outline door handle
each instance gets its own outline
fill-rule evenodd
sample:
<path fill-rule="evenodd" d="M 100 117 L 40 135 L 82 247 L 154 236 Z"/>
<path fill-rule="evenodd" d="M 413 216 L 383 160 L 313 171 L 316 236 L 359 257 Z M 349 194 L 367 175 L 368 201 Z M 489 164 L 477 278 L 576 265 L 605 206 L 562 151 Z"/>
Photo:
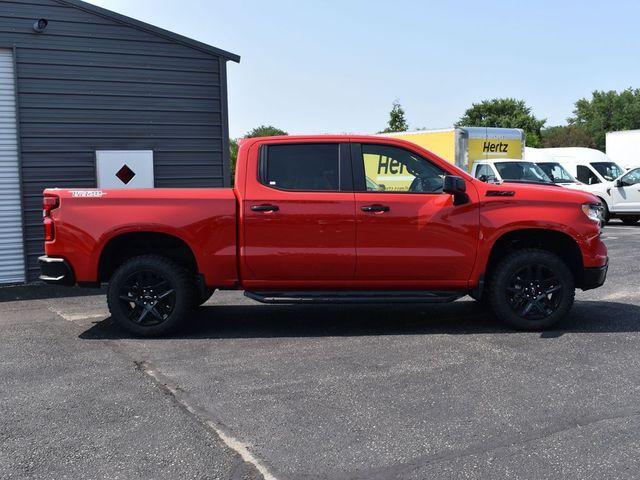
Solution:
<path fill-rule="evenodd" d="M 361 207 L 361 211 L 371 213 L 384 212 L 388 212 L 390 211 L 390 207 L 383 205 L 376 204 L 374 205 L 369 205 Z"/>
<path fill-rule="evenodd" d="M 255 205 L 251 206 L 251 210 L 255 212 L 275 212 L 279 211 L 279 207 L 275 205 L 265 204 L 261 205 Z"/>

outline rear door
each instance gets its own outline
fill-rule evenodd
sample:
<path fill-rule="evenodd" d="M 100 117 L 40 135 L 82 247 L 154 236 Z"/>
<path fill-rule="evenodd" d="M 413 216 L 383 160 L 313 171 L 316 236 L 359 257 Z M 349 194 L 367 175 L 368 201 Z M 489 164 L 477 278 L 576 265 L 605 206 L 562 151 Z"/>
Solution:
<path fill-rule="evenodd" d="M 354 144 L 352 148 L 357 224 L 357 264 L 355 280 L 359 288 L 382 288 L 394 290 L 436 287 L 441 288 L 466 288 L 475 261 L 479 230 L 479 208 L 476 191 L 471 182 L 467 183 L 470 200 L 468 204 L 454 206 L 452 195 L 442 193 L 443 181 L 446 171 L 431 160 L 404 148 L 378 144 Z"/>
<path fill-rule="evenodd" d="M 345 287 L 353 280 L 356 260 L 355 247 L 355 203 L 352 182 L 349 144 L 336 142 L 286 143 L 281 142 L 259 146 L 257 163 L 249 161 L 245 193 L 242 203 L 242 263 L 241 273 L 246 287 L 256 289 L 289 289 L 317 287 Z"/>
<path fill-rule="evenodd" d="M 629 172 L 620 179 L 620 186 L 614 185 L 610 190 L 611 201 L 610 210 L 617 212 L 640 213 L 640 167 Z"/>

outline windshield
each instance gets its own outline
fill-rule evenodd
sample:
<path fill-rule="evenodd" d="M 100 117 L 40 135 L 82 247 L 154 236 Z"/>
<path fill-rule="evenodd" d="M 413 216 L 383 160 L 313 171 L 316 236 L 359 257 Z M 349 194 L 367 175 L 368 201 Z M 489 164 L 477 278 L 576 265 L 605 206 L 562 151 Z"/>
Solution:
<path fill-rule="evenodd" d="M 495 166 L 503 180 L 530 181 L 544 183 L 553 183 L 551 180 L 543 170 L 535 164 L 531 162 L 526 162 L 496 162 Z"/>
<path fill-rule="evenodd" d="M 576 179 L 563 167 L 558 163 L 552 162 L 547 163 L 539 163 L 537 164 L 551 180 L 555 183 L 578 183 Z"/>
<path fill-rule="evenodd" d="M 596 170 L 604 179 L 608 181 L 612 181 L 624 174 L 624 170 L 616 164 L 612 162 L 594 162 L 590 164 L 596 169 Z"/>

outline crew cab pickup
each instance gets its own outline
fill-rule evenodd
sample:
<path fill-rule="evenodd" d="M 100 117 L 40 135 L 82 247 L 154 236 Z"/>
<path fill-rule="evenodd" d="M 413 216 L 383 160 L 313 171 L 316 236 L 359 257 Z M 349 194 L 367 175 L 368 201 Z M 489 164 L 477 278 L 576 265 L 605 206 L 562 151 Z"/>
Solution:
<path fill-rule="evenodd" d="M 248 297 L 264 303 L 327 302 L 448 302 L 469 295 L 491 308 L 497 318 L 519 329 L 545 329 L 562 319 L 572 307 L 576 287 L 585 290 L 603 285 L 609 263 L 600 228 L 601 205 L 593 195 L 555 186 L 506 181 L 500 185 L 483 183 L 416 144 L 387 137 L 363 136 L 286 136 L 243 140 L 239 148 L 234 188 L 184 189 L 108 190 L 46 189 L 43 202 L 46 256 L 40 258 L 43 282 L 91 287 L 108 282 L 107 302 L 114 321 L 139 336 L 163 336 L 178 329 L 195 309 L 217 290 L 242 289 Z M 383 167 L 394 173 L 393 189 L 384 185 L 378 169 Z"/>

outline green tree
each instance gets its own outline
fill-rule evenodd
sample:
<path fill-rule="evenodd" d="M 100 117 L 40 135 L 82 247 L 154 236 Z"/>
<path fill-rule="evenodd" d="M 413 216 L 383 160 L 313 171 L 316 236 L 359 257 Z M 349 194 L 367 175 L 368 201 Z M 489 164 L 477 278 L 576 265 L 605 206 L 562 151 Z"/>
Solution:
<path fill-rule="evenodd" d="M 467 109 L 464 114 L 456 124 L 456 126 L 483 127 L 518 128 L 524 130 L 526 137 L 526 142 L 528 146 L 537 147 L 541 146 L 541 130 L 547 120 L 543 119 L 538 119 L 532 114 L 531 109 L 524 101 L 511 98 L 497 98 L 472 104 L 471 108 Z"/>
<path fill-rule="evenodd" d="M 247 138 L 263 137 L 270 136 L 285 136 L 289 134 L 287 132 L 270 125 L 261 125 L 253 129 L 247 133 L 244 137 Z"/>
<path fill-rule="evenodd" d="M 542 147 L 546 148 L 563 147 L 578 147 L 595 148 L 595 143 L 593 139 L 585 129 L 576 125 L 569 125 L 565 126 L 553 126 L 542 130 Z"/>
<path fill-rule="evenodd" d="M 393 104 L 392 108 L 389 114 L 389 118 L 386 129 L 379 133 L 384 133 L 403 132 L 408 130 L 408 124 L 405 117 L 405 112 L 398 100 L 395 100 Z"/>
<path fill-rule="evenodd" d="M 230 157 L 231 168 L 230 172 L 232 185 L 235 178 L 235 172 L 237 160 L 238 148 L 238 143 L 236 139 L 230 139 L 229 143 Z"/>
<path fill-rule="evenodd" d="M 287 132 L 270 125 L 261 125 L 247 132 L 243 138 L 250 138 L 272 136 L 285 136 L 289 134 Z M 235 178 L 235 172 L 237 160 L 238 148 L 238 139 L 229 139 L 229 152 L 231 167 L 230 171 L 232 185 Z"/>
<path fill-rule="evenodd" d="M 633 89 L 629 88 L 620 92 L 613 91 L 593 91 L 591 99 L 582 98 L 575 103 L 574 116 L 569 119 L 569 123 L 583 128 L 594 140 L 596 148 L 604 151 L 606 146 L 606 133 L 612 131 L 636 129 L 640 128 L 640 89 Z"/>

